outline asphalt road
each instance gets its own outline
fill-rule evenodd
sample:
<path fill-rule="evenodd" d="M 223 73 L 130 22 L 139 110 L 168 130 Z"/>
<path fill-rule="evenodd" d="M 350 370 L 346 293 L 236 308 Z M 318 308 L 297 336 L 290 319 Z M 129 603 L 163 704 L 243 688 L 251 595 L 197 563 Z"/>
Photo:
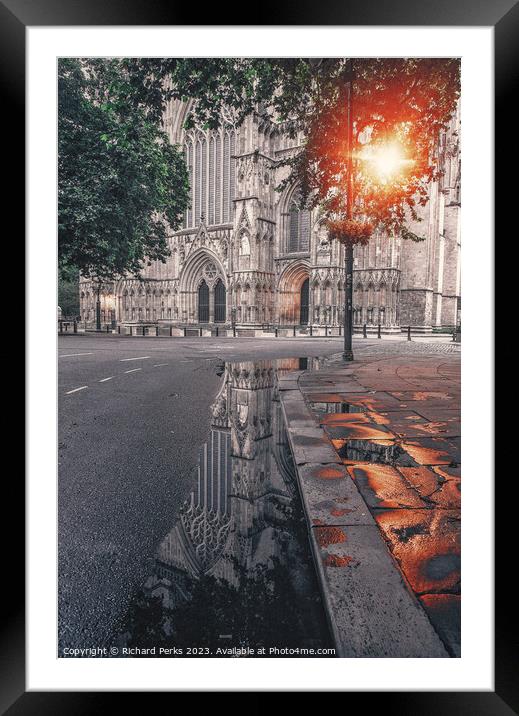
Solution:
<path fill-rule="evenodd" d="M 198 449 L 205 441 L 209 428 L 209 407 L 221 383 L 216 371 L 221 360 L 231 361 L 283 357 L 322 356 L 341 351 L 341 338 L 264 339 L 117 337 L 119 336 L 85 335 L 59 337 L 59 478 L 58 482 L 59 578 L 59 653 L 66 647 L 89 647 L 106 645 L 117 617 L 123 612 L 134 590 L 144 582 L 157 545 L 174 523 L 180 507 L 192 488 Z"/>

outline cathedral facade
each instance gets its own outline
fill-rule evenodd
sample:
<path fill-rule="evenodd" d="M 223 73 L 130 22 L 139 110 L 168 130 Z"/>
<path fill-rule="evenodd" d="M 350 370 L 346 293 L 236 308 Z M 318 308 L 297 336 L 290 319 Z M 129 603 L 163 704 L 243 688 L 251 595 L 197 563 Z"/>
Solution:
<path fill-rule="evenodd" d="M 184 130 L 183 126 L 189 107 L 173 100 L 164 115 L 164 128 L 172 142 L 184 148 L 191 190 L 191 205 L 185 214 L 183 228 L 168 235 L 170 254 L 165 263 L 155 262 L 144 270 L 141 279 L 130 276 L 102 285 L 100 292 L 102 322 L 126 333 L 134 328 L 155 326 L 157 333 L 168 330 L 171 335 L 196 329 L 238 330 L 248 335 L 278 327 L 292 330 L 338 333 L 344 321 L 344 247 L 329 239 L 318 210 L 301 209 L 296 185 L 280 193 L 276 189 L 288 170 L 278 166 L 279 160 L 298 151 L 299 139 L 289 139 L 278 127 L 258 114 L 249 117 L 239 128 L 224 122 L 218 131 Z M 439 137 L 438 148 L 443 174 L 441 180 L 430 183 L 428 204 L 420 209 L 421 222 L 408 228 L 426 239 L 419 243 L 381 233 L 374 235 L 368 245 L 354 248 L 354 326 L 382 327 L 385 332 L 399 331 L 408 326 L 427 332 L 436 327 L 452 327 L 459 321 L 460 287 L 460 118 L 457 110 L 447 131 Z M 83 277 L 80 282 L 81 319 L 90 327 L 96 324 L 97 285 Z"/>

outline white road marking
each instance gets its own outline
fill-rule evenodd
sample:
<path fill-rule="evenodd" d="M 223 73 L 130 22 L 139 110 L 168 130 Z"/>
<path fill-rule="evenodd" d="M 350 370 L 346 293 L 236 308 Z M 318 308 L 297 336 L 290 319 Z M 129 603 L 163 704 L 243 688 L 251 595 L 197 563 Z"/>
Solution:
<path fill-rule="evenodd" d="M 120 359 L 120 362 L 125 362 L 138 360 L 142 360 L 150 358 L 150 356 L 146 356 L 142 357 L 139 357 L 123 359 Z"/>
<path fill-rule="evenodd" d="M 66 392 L 67 395 L 70 394 L 86 389 L 89 386 L 83 386 Z"/>
<path fill-rule="evenodd" d="M 105 382 L 110 380 L 114 377 L 112 375 L 111 377 L 103 378 L 105 379 L 100 379 L 99 382 Z"/>
<path fill-rule="evenodd" d="M 139 368 L 135 368 L 137 369 L 133 369 L 126 371 L 123 372 L 128 373 L 139 371 L 143 369 Z"/>
<path fill-rule="evenodd" d="M 66 357 L 82 356 L 87 355 L 91 355 L 94 353 L 90 352 L 88 352 L 86 353 L 67 354 L 63 354 L 59 355 L 59 358 Z"/>
<path fill-rule="evenodd" d="M 163 363 L 161 364 L 154 364 L 153 367 L 158 367 L 165 366 L 169 365 L 167 363 Z"/>

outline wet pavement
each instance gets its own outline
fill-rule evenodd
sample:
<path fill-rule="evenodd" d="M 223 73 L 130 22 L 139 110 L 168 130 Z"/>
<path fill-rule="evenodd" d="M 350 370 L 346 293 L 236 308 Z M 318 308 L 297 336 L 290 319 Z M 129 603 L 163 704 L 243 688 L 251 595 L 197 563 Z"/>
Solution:
<path fill-rule="evenodd" d="M 334 650 L 319 590 L 307 536 L 307 531 L 277 391 L 278 376 L 309 365 L 307 359 L 228 362 L 221 369 L 222 383 L 211 409 L 211 430 L 207 441 L 200 449 L 198 463 L 194 471 L 194 486 L 171 530 L 163 539 L 152 562 L 149 576 L 135 596 L 112 638 L 123 655 L 143 656 L 232 657 L 334 656 Z"/>
<path fill-rule="evenodd" d="M 329 590 L 329 606 L 336 617 L 336 639 L 343 642 L 343 655 L 370 656 L 395 655 L 395 647 L 399 656 L 460 656 L 460 493 L 461 471 L 460 403 L 460 354 L 361 357 L 348 365 L 337 359 L 329 361 L 318 370 L 299 375 L 295 392 L 293 378 L 284 405 L 308 520 L 315 534 L 316 554 L 325 590 Z M 368 569 L 379 570 L 380 581 L 385 582 L 384 570 L 392 571 L 380 552 L 380 539 L 401 575 L 400 593 L 405 602 L 410 592 L 414 607 L 418 606 L 427 616 L 427 624 L 417 619 L 416 634 L 425 636 L 423 653 L 405 653 L 411 644 L 388 645 L 386 655 L 383 635 L 376 648 L 378 622 L 372 614 L 372 624 L 366 624 L 370 598 L 381 592 Z M 347 619 L 355 618 L 366 639 L 351 651 L 353 629 Z M 355 613 L 342 602 L 354 596 L 365 605 L 365 614 Z M 385 614 L 388 633 L 398 617 L 395 611 Z M 403 620 L 417 616 L 410 605 L 400 613 Z M 431 626 L 445 648 L 444 654 L 430 634 Z"/>
<path fill-rule="evenodd" d="M 307 358 L 221 363 L 217 369 L 220 385 L 210 411 L 210 429 L 192 472 L 192 489 L 156 550 L 148 555 L 148 571 L 107 639 L 113 657 L 277 657 L 334 656 L 334 650 L 312 558 L 306 525 L 278 396 L 278 377 L 308 367 Z"/>
<path fill-rule="evenodd" d="M 203 360 L 182 355 L 173 372 L 148 342 L 147 356 L 136 358 L 129 352 L 117 361 L 150 359 L 140 372 L 129 370 L 106 379 L 119 368 L 113 355 L 81 353 L 81 379 L 92 387 L 85 391 L 68 396 L 60 416 L 71 416 L 60 443 L 60 646 L 117 645 L 119 656 L 331 656 L 335 645 L 339 656 L 376 657 L 442 657 L 459 655 L 460 589 L 460 463 L 459 351 L 411 352 L 389 358 L 363 349 L 353 365 L 313 358 L 219 360 L 221 345 Z M 79 368 L 75 367 L 62 390 L 78 385 Z M 208 412 L 202 385 L 216 398 Z M 87 437 L 95 448 L 90 454 L 83 451 Z M 110 401 L 101 400 L 107 385 L 111 386 Z M 120 437 L 112 433 L 115 414 Z M 143 430 L 135 433 L 136 415 Z"/>
<path fill-rule="evenodd" d="M 333 342 L 319 339 L 271 341 L 247 339 L 221 341 L 212 339 L 118 338 L 114 336 L 70 336 L 59 340 L 58 547 L 58 651 L 109 644 L 114 625 L 128 605 L 136 588 L 145 583 L 156 548 L 171 529 L 196 482 L 192 472 L 199 458 L 199 448 L 207 441 L 211 430 L 211 405 L 222 383 L 221 363 L 296 356 L 295 342 L 305 355 L 333 353 Z M 305 360 L 294 364 L 304 369 Z"/>

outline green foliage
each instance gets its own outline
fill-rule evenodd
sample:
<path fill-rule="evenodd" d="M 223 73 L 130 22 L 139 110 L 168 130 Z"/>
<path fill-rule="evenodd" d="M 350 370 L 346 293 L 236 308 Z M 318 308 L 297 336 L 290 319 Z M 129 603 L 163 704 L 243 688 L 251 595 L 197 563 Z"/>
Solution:
<path fill-rule="evenodd" d="M 65 276 L 76 268 L 84 275 L 104 279 L 110 279 L 130 272 L 138 275 L 141 269 L 154 260 L 164 260 L 169 253 L 166 237 L 168 232 L 179 228 L 184 211 L 188 205 L 188 181 L 186 168 L 180 149 L 171 145 L 152 117 L 135 105 L 122 63 L 117 60 L 92 60 L 60 59 L 58 67 L 58 252 L 60 275 Z"/>
<path fill-rule="evenodd" d="M 125 61 L 130 84 L 139 89 L 133 93 L 137 106 L 156 118 L 160 117 L 166 102 L 171 99 L 191 100 L 190 111 L 186 126 L 217 127 L 224 120 L 240 125 L 246 116 L 254 112 L 270 120 L 281 133 L 294 137 L 301 133 L 304 138 L 302 149 L 277 162 L 290 168 L 289 176 L 276 188 L 281 191 L 289 184 L 299 183 L 303 201 L 310 206 L 321 205 L 326 215 L 335 220 L 354 218 L 363 224 L 367 220 L 374 225 L 413 240 L 422 239 L 405 228 L 407 217 L 420 220 L 416 208 L 427 203 L 428 183 L 439 176 L 439 155 L 437 142 L 440 130 L 446 128 L 460 94 L 460 63 L 458 59 L 340 58 L 316 59 L 225 58 L 209 59 L 185 58 L 181 59 L 134 59 Z M 387 182 L 377 181 L 360 157 L 364 142 L 375 147 L 397 140 L 409 161 L 407 169 Z M 352 86 L 352 145 L 348 148 L 347 123 L 349 82 Z M 345 206 L 350 177 L 351 183 L 349 213 Z"/>
<path fill-rule="evenodd" d="M 79 277 L 78 272 L 70 271 L 66 277 L 58 276 L 58 305 L 61 307 L 63 316 L 76 316 L 80 314 L 79 295 Z"/>

